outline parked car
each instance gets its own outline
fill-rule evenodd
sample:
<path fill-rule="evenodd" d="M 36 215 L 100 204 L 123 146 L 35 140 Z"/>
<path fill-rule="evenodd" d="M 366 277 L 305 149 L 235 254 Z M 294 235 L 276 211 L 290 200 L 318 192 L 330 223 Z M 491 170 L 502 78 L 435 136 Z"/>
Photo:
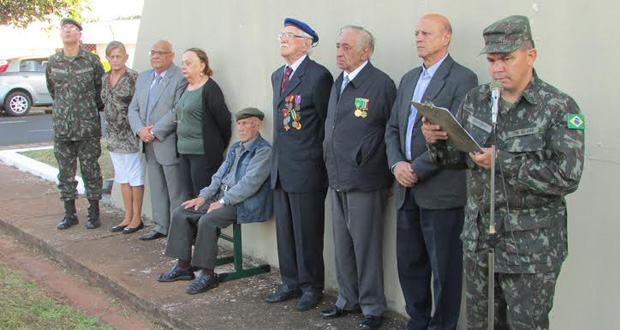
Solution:
<path fill-rule="evenodd" d="M 46 85 L 45 76 L 45 71 L 48 59 L 45 57 L 20 57 L 7 60 L 0 60 L 0 105 L 9 116 L 23 116 L 27 114 L 32 106 L 39 106 L 52 105 L 53 101 L 50 96 Z"/>

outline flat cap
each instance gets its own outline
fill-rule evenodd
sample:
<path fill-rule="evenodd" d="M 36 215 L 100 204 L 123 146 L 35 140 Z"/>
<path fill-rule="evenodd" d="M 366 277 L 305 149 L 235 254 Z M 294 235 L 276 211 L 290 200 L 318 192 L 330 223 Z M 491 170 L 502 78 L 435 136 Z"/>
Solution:
<path fill-rule="evenodd" d="M 527 16 L 514 15 L 495 22 L 483 30 L 483 34 L 485 46 L 481 52 L 481 54 L 488 53 L 509 53 L 514 51 L 520 47 L 525 41 L 531 41 L 534 46 L 530 25 Z"/>
<path fill-rule="evenodd" d="M 263 120 L 264 116 L 263 112 L 256 108 L 250 107 L 237 111 L 235 114 L 235 120 L 237 121 L 243 119 L 245 119 L 251 117 L 256 117 L 260 119 L 261 120 Z"/>
<path fill-rule="evenodd" d="M 60 23 L 60 25 L 61 27 L 65 25 L 66 24 L 71 24 L 76 26 L 81 31 L 82 31 L 82 27 L 80 23 L 76 20 L 72 18 L 63 18 Z"/>
<path fill-rule="evenodd" d="M 317 33 L 307 24 L 303 22 L 293 18 L 285 18 L 284 23 L 284 27 L 291 25 L 296 27 L 300 29 L 312 37 L 312 41 L 314 45 L 315 44 L 319 41 L 319 37 Z"/>

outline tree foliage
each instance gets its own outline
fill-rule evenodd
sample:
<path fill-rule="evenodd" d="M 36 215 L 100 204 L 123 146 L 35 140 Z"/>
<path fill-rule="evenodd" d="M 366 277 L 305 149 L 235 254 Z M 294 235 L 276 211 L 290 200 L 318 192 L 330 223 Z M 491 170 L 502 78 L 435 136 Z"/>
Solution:
<path fill-rule="evenodd" d="M 86 10 L 90 10 L 90 0 L 0 0 L 0 25 L 10 25 L 15 27 L 24 28 L 36 21 L 47 22 L 51 22 L 53 18 L 71 17 L 80 20 L 84 17 L 80 14 Z"/>

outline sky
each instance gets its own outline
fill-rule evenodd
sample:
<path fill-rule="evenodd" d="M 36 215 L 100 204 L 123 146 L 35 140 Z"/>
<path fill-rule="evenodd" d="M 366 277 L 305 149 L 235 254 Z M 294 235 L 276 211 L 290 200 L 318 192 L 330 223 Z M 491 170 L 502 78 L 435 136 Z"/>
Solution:
<path fill-rule="evenodd" d="M 91 5 L 92 13 L 83 13 L 87 18 L 97 19 L 101 21 L 110 20 L 122 16 L 124 17 L 129 16 L 141 15 L 144 0 L 91 0 Z"/>
<path fill-rule="evenodd" d="M 47 32 L 43 32 L 42 28 L 49 26 L 49 23 L 33 23 L 28 29 L 20 29 L 7 26 L 0 26 L 0 35 L 2 35 L 3 47 L 0 47 L 0 59 L 22 56 L 35 56 L 48 55 L 53 53 L 54 49 L 61 46 L 58 36 L 58 31 Z M 144 0 L 91 0 L 91 12 L 82 14 L 88 19 L 98 20 L 103 22 L 112 20 L 119 17 L 126 17 L 130 16 L 141 15 Z M 54 27 L 59 23 L 60 19 L 53 21 L 51 23 Z M 92 31 L 85 33 L 96 33 Z"/>

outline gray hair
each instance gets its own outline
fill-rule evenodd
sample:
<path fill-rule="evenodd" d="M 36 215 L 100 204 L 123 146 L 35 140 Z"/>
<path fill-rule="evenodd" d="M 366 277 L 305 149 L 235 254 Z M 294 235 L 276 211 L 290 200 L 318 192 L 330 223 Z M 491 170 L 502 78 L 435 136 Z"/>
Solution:
<path fill-rule="evenodd" d="M 372 34 L 367 30 L 362 27 L 358 26 L 351 25 L 347 25 L 340 29 L 339 36 L 343 34 L 344 32 L 349 31 L 354 31 L 360 35 L 358 47 L 357 47 L 359 52 L 366 47 L 368 47 L 370 51 L 368 57 L 370 58 L 374 51 L 375 40 Z"/>
<path fill-rule="evenodd" d="M 126 49 L 123 43 L 119 41 L 111 41 L 107 46 L 105 52 L 106 56 L 109 56 L 112 50 L 117 49 L 118 49 L 123 52 L 121 53 L 127 54 Z"/>

